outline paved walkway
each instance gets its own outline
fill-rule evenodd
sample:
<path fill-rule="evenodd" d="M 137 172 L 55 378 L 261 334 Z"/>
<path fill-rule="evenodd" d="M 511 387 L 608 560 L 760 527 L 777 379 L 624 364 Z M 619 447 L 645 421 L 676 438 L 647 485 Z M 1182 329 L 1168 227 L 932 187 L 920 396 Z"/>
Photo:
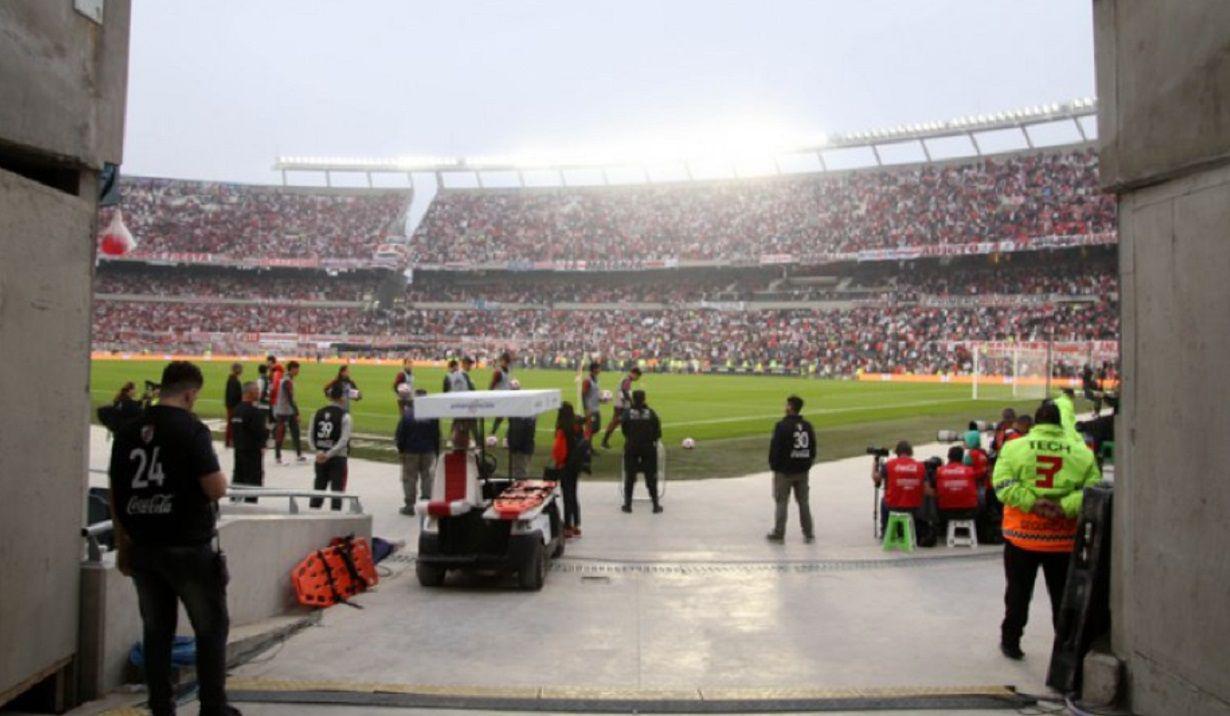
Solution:
<path fill-rule="evenodd" d="M 620 512 L 616 485 L 610 482 L 582 482 L 583 538 L 571 542 L 540 593 L 525 593 L 491 579 L 450 580 L 451 587 L 424 590 L 416 582 L 408 554 L 386 562 L 392 571 L 376 591 L 356 599 L 365 609 L 327 609 L 320 626 L 300 633 L 263 660 L 240 668 L 235 677 L 438 685 L 464 687 L 570 687 L 632 689 L 925 687 L 1011 684 L 1026 692 L 1041 693 L 1052 635 L 1049 605 L 1040 587 L 1022 646 L 1029 656 L 1022 663 L 1005 660 L 996 649 L 1004 586 L 998 547 L 921 550 L 909 556 L 884 554 L 872 538 L 870 457 L 821 464 L 812 471 L 812 506 L 817 525 L 815 544 L 803 543 L 793 505 L 786 545 L 765 542 L 773 510 L 768 475 L 668 483 L 664 514 L 652 515 L 644 502 L 630 516 Z M 353 460 L 349 487 L 373 516 L 376 535 L 416 545 L 416 519 L 400 515 L 401 487 L 397 465 Z M 311 465 L 267 468 L 267 485 L 282 487 L 310 487 Z M 362 710 L 248 705 L 245 713 L 357 713 Z M 105 467 L 107 447 L 96 430 L 91 465 Z M 919 459 L 941 454 L 942 445 L 918 448 Z"/>

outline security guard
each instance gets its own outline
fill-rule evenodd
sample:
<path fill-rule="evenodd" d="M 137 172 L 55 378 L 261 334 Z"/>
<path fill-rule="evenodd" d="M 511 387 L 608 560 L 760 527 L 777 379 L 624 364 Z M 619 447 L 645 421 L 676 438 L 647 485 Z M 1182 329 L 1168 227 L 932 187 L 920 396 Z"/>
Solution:
<path fill-rule="evenodd" d="M 805 542 L 814 542 L 814 528 L 809 503 L 809 472 L 817 456 L 817 448 L 814 429 L 810 423 L 802 417 L 803 400 L 794 394 L 786 399 L 785 417 L 776 424 L 770 446 L 769 459 L 770 468 L 773 472 L 773 495 L 775 502 L 775 517 L 774 530 L 765 536 L 770 542 L 781 543 L 784 539 L 789 499 L 792 491 L 798 504 L 801 525 Z"/>
<path fill-rule="evenodd" d="M 310 434 L 313 447 L 316 451 L 314 489 L 345 492 L 347 480 L 349 443 L 352 431 L 352 419 L 345 407 L 346 386 L 338 380 L 330 386 L 328 396 L 332 404 L 320 408 L 314 415 Z M 323 498 L 310 498 L 309 507 L 318 508 L 323 503 Z M 341 510 L 341 500 L 333 498 L 330 506 L 334 510 Z"/>
<path fill-rule="evenodd" d="M 1060 424 L 1064 430 L 1074 436 L 1078 434 L 1076 429 L 1075 394 L 1072 388 L 1063 388 L 1060 394 L 1053 401 L 1059 411 L 1060 417 Z"/>
<path fill-rule="evenodd" d="M 1001 651 L 1010 659 L 1023 659 L 1020 640 L 1026 622 L 1038 569 L 1042 568 L 1051 602 L 1053 624 L 1057 621 L 1085 487 L 1098 483 L 1100 476 L 1093 453 L 1079 438 L 1062 428 L 1060 407 L 1047 401 L 1035 413 L 1035 424 L 1028 434 L 1003 445 L 993 476 L 994 488 L 1004 507 L 1002 529 L 1005 540 L 1004 561 L 1007 586 L 1005 596 L 1006 613 L 1001 628 Z"/>
<path fill-rule="evenodd" d="M 157 716 L 176 712 L 171 677 L 171 649 L 177 621 L 177 601 L 182 601 L 195 633 L 197 676 L 201 714 L 213 715 L 238 713 L 227 705 L 225 691 L 227 638 L 229 627 L 226 594 L 228 578 L 224 556 L 215 543 L 217 502 L 225 493 L 228 485 L 212 446 L 210 430 L 191 412 L 205 381 L 199 368 L 186 360 L 168 363 L 161 378 L 159 403 L 117 431 L 108 468 L 117 547 L 117 567 L 135 581 L 143 627 L 143 644 L 150 710 Z"/>
<path fill-rule="evenodd" d="M 632 392 L 632 404 L 624 411 L 621 431 L 625 439 L 624 452 L 624 499 L 622 511 L 630 514 L 633 489 L 638 472 L 644 474 L 647 488 L 653 504 L 653 513 L 661 513 L 663 509 L 659 502 L 657 446 L 661 436 L 660 421 L 655 411 L 646 404 L 646 396 L 644 390 L 637 390 Z"/>
<path fill-rule="evenodd" d="M 264 415 L 256 404 L 260 396 L 260 387 L 255 381 L 244 383 L 241 390 L 241 401 L 234 410 L 229 422 L 230 431 L 233 437 L 234 453 L 234 467 L 232 481 L 235 485 L 263 486 L 264 475 L 263 466 L 263 452 L 269 433 L 268 425 Z M 257 502 L 255 497 L 245 498 L 245 502 Z"/>

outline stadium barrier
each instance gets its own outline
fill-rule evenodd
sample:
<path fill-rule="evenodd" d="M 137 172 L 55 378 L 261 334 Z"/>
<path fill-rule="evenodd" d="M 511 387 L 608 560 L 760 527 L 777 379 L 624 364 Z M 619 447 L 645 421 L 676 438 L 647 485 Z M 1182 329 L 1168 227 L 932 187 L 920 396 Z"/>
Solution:
<path fill-rule="evenodd" d="M 965 374 L 859 373 L 855 378 L 860 381 L 871 382 L 928 383 L 945 383 L 971 385 L 976 376 Z M 1066 388 L 1080 389 L 1083 383 L 1079 377 L 1054 377 L 1049 380 L 1049 384 L 1056 388 Z M 1012 376 L 998 375 L 982 375 L 977 378 L 982 383 L 991 384 L 998 383 L 1010 386 L 1013 382 Z M 1030 376 L 1016 379 L 1022 384 L 1037 386 L 1046 386 L 1048 382 L 1046 378 Z M 1117 387 L 1117 381 L 1109 379 L 1103 382 L 1106 387 Z"/>

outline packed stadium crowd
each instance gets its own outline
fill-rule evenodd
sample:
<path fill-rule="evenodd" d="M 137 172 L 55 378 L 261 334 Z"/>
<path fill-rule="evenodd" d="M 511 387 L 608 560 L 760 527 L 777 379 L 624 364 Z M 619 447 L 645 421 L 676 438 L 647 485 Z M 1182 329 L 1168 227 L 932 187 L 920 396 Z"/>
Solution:
<path fill-rule="evenodd" d="M 134 256 L 174 253 L 207 253 L 233 258 L 371 258 L 374 250 L 390 236 L 404 236 L 404 217 L 411 197 L 404 191 L 345 192 L 151 178 L 127 177 L 121 181 L 121 209 L 125 223 L 137 242 Z M 106 227 L 110 216 L 105 209 L 100 226 Z"/>
<path fill-rule="evenodd" d="M 94 293 L 102 295 L 135 295 L 169 297 L 191 297 L 257 300 L 302 301 L 359 301 L 372 292 L 375 284 L 373 278 L 340 276 L 330 277 L 315 273 L 267 275 L 263 274 L 243 273 L 192 275 L 185 272 L 148 271 L 100 272 L 95 276 Z"/>
<path fill-rule="evenodd" d="M 951 344 L 964 341 L 1053 339 L 1059 341 L 1108 340 L 1118 336 L 1117 307 L 1111 302 L 1060 303 L 1021 307 L 934 308 L 905 306 L 827 310 L 726 311 L 699 309 L 633 311 L 491 310 L 456 310 L 403 308 L 388 312 L 350 308 L 301 308 L 256 304 L 177 304 L 150 302 L 99 301 L 95 304 L 94 333 L 96 348 L 139 350 L 152 333 L 297 334 L 398 337 L 411 343 L 422 358 L 438 358 L 464 344 L 473 353 L 494 355 L 511 346 L 528 365 L 553 365 L 557 356 L 573 356 L 597 350 L 615 360 L 697 360 L 709 366 L 754 364 L 794 370 L 815 364 L 820 375 L 848 375 L 860 370 L 875 372 L 957 372 L 969 370 L 968 356 Z"/>
<path fill-rule="evenodd" d="M 524 261 L 635 262 L 645 260 L 755 259 L 767 255 L 786 254 L 803 258 L 837 252 L 1007 240 L 1027 240 L 1046 236 L 1110 232 L 1115 228 L 1115 200 L 1099 191 L 1096 154 L 1090 149 L 1020 155 L 969 162 L 866 171 L 721 182 L 581 188 L 448 190 L 438 193 L 412 238 L 411 258 L 418 263 L 500 263 Z"/>

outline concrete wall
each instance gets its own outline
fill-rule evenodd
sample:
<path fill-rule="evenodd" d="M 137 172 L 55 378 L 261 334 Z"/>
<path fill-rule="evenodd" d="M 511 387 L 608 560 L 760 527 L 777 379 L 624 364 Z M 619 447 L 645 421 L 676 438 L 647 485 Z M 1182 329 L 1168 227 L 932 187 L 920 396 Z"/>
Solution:
<path fill-rule="evenodd" d="M 301 609 L 295 600 L 289 571 L 312 550 L 326 546 L 332 538 L 352 534 L 371 539 L 372 521 L 370 515 L 358 515 L 314 512 L 300 515 L 256 515 L 224 519 L 220 527 L 222 545 L 227 554 L 231 580 L 228 589 L 228 606 L 232 627 L 241 627 Z M 129 650 L 141 637 L 141 624 L 135 589 L 130 579 L 121 575 L 114 566 L 113 555 L 106 555 L 103 564 L 82 564 L 81 641 L 79 674 L 83 698 L 95 698 L 124 683 Z M 191 627 L 180 605 L 179 634 L 191 635 Z"/>
<path fill-rule="evenodd" d="M 1230 399 L 1224 374 L 1230 349 L 1230 135 L 1230 5 L 1219 0 L 1095 0 L 1095 28 L 1104 184 L 1119 192 L 1123 384 L 1123 407 L 1117 430 L 1117 472 L 1112 579 L 1113 650 L 1127 665 L 1130 708 L 1140 714 L 1230 714 L 1230 609 L 1230 533 L 1224 528 L 1230 501 L 1225 485 L 1230 463 Z"/>
<path fill-rule="evenodd" d="M 10 0 L 0 4 L 0 249 L 0 351 L 6 367 L 0 374 L 0 393 L 9 407 L 0 416 L 0 704 L 70 662 L 76 651 L 81 519 L 85 481 L 91 293 L 98 172 L 104 162 L 121 161 L 127 70 L 129 0 L 107 0 L 104 22 L 100 25 L 74 11 L 73 0 Z"/>

